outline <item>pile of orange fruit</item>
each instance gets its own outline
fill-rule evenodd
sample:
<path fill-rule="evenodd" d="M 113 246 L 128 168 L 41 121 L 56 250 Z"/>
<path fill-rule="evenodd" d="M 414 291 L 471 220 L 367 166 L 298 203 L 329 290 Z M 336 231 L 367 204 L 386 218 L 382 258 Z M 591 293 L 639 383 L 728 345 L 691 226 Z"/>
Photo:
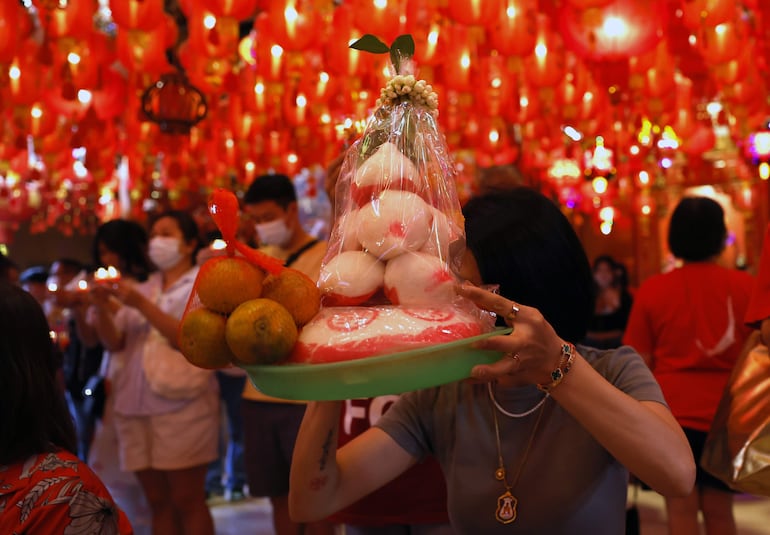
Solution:
<path fill-rule="evenodd" d="M 179 349 L 192 364 L 203 368 L 216 369 L 235 364 L 246 365 L 279 363 L 290 354 L 297 340 L 299 331 L 320 309 L 320 292 L 315 283 L 301 272 L 291 268 L 284 268 L 277 274 L 268 274 L 244 258 L 233 256 L 212 257 L 203 264 L 196 280 L 195 289 L 200 306 L 188 308 L 180 325 L 178 341 Z"/>

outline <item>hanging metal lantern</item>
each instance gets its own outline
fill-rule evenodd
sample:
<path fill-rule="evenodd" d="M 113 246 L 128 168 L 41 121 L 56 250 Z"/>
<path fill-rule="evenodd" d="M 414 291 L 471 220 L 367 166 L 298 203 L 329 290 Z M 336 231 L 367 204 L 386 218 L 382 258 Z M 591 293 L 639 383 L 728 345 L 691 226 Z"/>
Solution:
<path fill-rule="evenodd" d="M 142 97 L 142 110 L 149 120 L 158 124 L 162 132 L 169 134 L 189 134 L 192 127 L 205 118 L 207 114 L 207 104 L 204 94 L 188 82 L 186 76 L 179 72 L 163 74 L 159 81 L 147 88 Z"/>

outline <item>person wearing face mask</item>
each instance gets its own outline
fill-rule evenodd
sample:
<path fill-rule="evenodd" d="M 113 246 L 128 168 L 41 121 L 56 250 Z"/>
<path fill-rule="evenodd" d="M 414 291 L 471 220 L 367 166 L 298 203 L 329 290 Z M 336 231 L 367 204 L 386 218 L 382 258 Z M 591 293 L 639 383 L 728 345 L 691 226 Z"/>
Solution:
<path fill-rule="evenodd" d="M 268 397 L 258 392 L 248 380 L 243 390 L 242 409 L 244 428 L 244 461 L 250 496 L 269 498 L 272 504 L 274 528 L 277 535 L 300 533 L 332 533 L 333 526 L 325 522 L 317 522 L 307 525 L 291 522 L 288 513 L 288 485 L 290 466 L 295 438 L 305 410 L 305 404 Z M 296 191 L 290 178 L 286 175 L 270 174 L 257 177 L 245 193 L 243 211 L 254 222 L 258 240 L 262 251 L 284 261 L 284 265 L 301 271 L 316 282 L 328 243 L 315 238 L 305 231 L 300 223 Z"/>
<path fill-rule="evenodd" d="M 214 535 L 214 523 L 206 503 L 205 478 L 208 464 L 217 457 L 219 422 L 219 398 L 215 377 L 211 374 L 209 388 L 191 398 L 171 399 L 153 391 L 145 376 L 143 356 L 152 334 L 159 334 L 171 347 L 176 347 L 176 334 L 198 271 L 194 261 L 200 242 L 197 224 L 189 214 L 179 211 L 167 211 L 158 215 L 151 224 L 148 257 L 158 269 L 142 283 L 125 276 L 113 283 L 96 283 L 92 291 L 93 307 L 91 322 L 103 346 L 124 363 L 112 386 L 114 417 L 121 469 L 135 474 L 147 499 L 152 515 L 152 532 L 173 535 Z"/>

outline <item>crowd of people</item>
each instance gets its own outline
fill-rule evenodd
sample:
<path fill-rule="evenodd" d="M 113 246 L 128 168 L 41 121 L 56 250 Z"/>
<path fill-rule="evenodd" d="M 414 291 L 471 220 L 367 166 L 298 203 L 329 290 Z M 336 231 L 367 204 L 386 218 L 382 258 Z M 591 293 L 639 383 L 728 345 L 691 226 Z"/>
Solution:
<path fill-rule="evenodd" d="M 590 262 L 571 224 L 552 201 L 530 187 L 509 185 L 491 187 L 463 205 L 467 246 L 456 291 L 513 329 L 510 335 L 489 337 L 482 345 L 503 355 L 497 363 L 474 367 L 471 380 L 399 395 L 329 402 L 300 402 L 269 397 L 256 390 L 239 367 L 210 372 L 206 389 L 185 397 L 167 397 L 148 381 L 144 368 L 150 343 L 175 349 L 177 331 L 201 262 L 214 253 L 205 242 L 211 238 L 188 212 L 171 210 L 155 214 L 146 225 L 120 219 L 104 222 L 94 234 L 89 262 L 60 257 L 49 266 L 21 267 L 0 255 L 0 367 L 0 465 L 1 503 L 28 503 L 32 514 L 0 506 L 0 532 L 30 532 L 39 525 L 67 527 L 78 509 L 86 511 L 87 521 L 117 533 L 214 535 L 214 525 L 207 499 L 219 492 L 234 500 L 247 495 L 269 498 L 276 534 L 325 533 L 369 534 L 495 532 L 502 526 L 515 532 L 623 533 L 628 477 L 665 496 L 670 534 L 699 534 L 699 511 L 709 534 L 735 534 L 731 488 L 697 466 L 724 385 L 752 329 L 744 322 L 755 282 L 750 274 L 718 264 L 727 236 L 724 213 L 718 202 L 702 197 L 683 197 L 670 217 L 668 247 L 680 264 L 631 288 L 625 264 L 604 254 Z M 301 224 L 296 191 L 289 176 L 268 174 L 255 180 L 242 198 L 243 239 L 316 280 L 327 248 L 324 238 L 311 235 Z M 96 281 L 93 271 L 112 265 L 120 276 Z M 57 481 L 33 502 L 30 491 L 51 478 Z M 332 164 L 326 186 L 332 194 L 340 160 Z M 94 404 L 94 377 L 104 386 L 104 399 Z M 66 507 L 56 508 L 43 498 L 58 493 Z M 498 284 L 497 293 L 482 288 Z"/>

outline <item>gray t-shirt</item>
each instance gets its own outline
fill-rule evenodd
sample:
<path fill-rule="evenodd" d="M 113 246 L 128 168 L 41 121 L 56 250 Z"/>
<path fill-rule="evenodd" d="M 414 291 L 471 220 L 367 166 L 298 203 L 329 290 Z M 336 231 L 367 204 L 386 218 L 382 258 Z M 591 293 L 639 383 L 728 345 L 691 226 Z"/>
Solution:
<path fill-rule="evenodd" d="M 616 535 L 624 532 L 628 472 L 577 421 L 551 398 L 545 403 L 543 415 L 517 483 L 513 486 L 512 493 L 518 500 L 516 521 L 506 526 L 495 519 L 498 498 L 505 492 L 504 484 L 495 478 L 498 462 L 492 406 L 486 385 L 459 382 L 403 395 L 375 425 L 387 433 L 406 451 L 419 458 L 428 453 L 433 454 L 442 466 L 448 487 L 448 507 L 453 528 L 459 533 L 573 534 Z M 577 351 L 608 381 L 637 400 L 665 402 L 661 390 L 640 356 L 628 346 L 612 351 L 601 351 L 581 346 Z M 511 418 L 498 413 L 504 464 L 511 484 L 520 465 L 525 448 L 538 416 L 536 412 L 523 418 Z M 509 412 L 522 412 L 534 406 L 544 395 L 534 385 L 506 390 L 496 388 L 497 402 Z"/>

